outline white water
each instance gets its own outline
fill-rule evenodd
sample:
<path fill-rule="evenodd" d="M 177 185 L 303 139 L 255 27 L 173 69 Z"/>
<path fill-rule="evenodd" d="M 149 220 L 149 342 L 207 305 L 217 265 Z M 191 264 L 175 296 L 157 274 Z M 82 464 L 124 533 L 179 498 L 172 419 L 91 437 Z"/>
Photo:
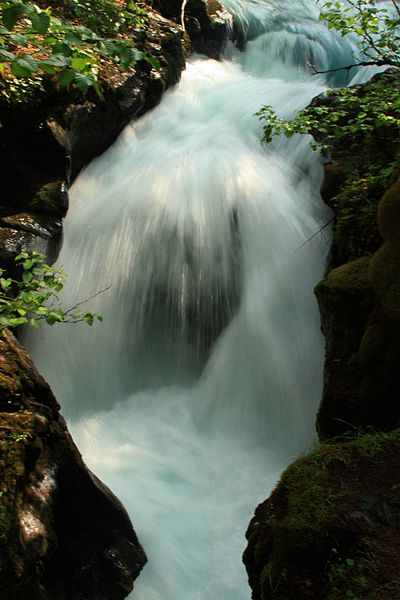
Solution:
<path fill-rule="evenodd" d="M 260 143 L 261 127 L 254 113 L 266 103 L 288 117 L 328 86 L 326 80 L 309 76 L 306 60 L 326 68 L 349 62 L 352 50 L 318 23 L 314 1 L 225 1 L 251 39 L 244 54 L 228 47 L 229 60 L 219 63 L 199 57 L 191 60 L 178 88 L 166 94 L 160 106 L 124 131 L 115 145 L 87 168 L 71 189 L 71 207 L 65 223 L 65 242 L 59 261 L 68 273 L 70 284 L 62 300 L 67 307 L 109 285 L 87 308 L 104 315 L 104 322 L 90 330 L 83 325 L 43 329 L 41 334 L 26 340 L 38 366 L 53 387 L 85 460 L 125 503 L 149 559 L 131 597 L 137 600 L 245 600 L 251 596 L 241 558 L 245 545 L 244 532 L 257 503 L 266 497 L 283 466 L 314 440 L 314 417 L 321 391 L 323 349 L 318 312 L 312 289 L 323 273 L 327 242 L 320 234 L 304 245 L 329 217 L 317 194 L 321 178 L 321 159 L 309 149 L 307 139 L 277 140 L 268 148 Z"/>

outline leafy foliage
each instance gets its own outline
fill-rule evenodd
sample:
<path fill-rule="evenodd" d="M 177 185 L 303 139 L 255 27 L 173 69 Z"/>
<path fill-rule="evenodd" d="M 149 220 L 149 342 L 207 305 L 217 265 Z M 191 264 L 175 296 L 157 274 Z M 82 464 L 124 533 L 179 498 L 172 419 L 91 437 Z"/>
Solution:
<path fill-rule="evenodd" d="M 399 78 L 393 74 L 370 82 L 361 89 L 356 87 L 332 91 L 328 91 L 323 103 L 316 103 L 297 113 L 293 120 L 288 120 L 278 117 L 272 107 L 268 105 L 263 107 L 257 114 L 263 122 L 264 140 L 268 144 L 275 135 L 284 135 L 289 138 L 297 133 L 301 134 L 317 132 L 318 139 L 324 139 L 323 146 L 328 149 L 335 140 L 350 138 L 355 143 L 356 138 L 368 132 L 373 133 L 382 128 L 386 128 L 386 135 L 390 135 L 394 140 L 400 136 L 400 87 Z"/>
<path fill-rule="evenodd" d="M 54 77 L 61 88 L 75 87 L 84 93 L 92 86 L 100 97 L 99 66 L 102 58 L 112 62 L 122 70 L 134 67 L 137 61 L 144 59 L 156 66 L 152 59 L 136 48 L 132 33 L 145 25 L 145 12 L 132 1 L 125 1 L 121 5 L 105 0 L 90 2 L 86 0 L 73 0 L 63 3 L 63 10 L 70 18 L 54 16 L 51 6 L 42 9 L 34 3 L 17 0 L 0 0 L 0 17 L 2 24 L 0 28 L 0 74 L 21 78 L 35 79 L 46 74 Z M 55 8 L 61 3 L 53 3 Z M 122 35 L 128 30 L 130 35 Z M 98 5 L 95 10 L 93 4 Z"/>
<path fill-rule="evenodd" d="M 400 67 L 400 36 L 399 32 L 400 18 L 400 5 L 397 0 L 390 0 L 391 10 L 376 4 L 376 0 L 346 0 L 346 4 L 337 0 L 328 0 L 324 4 L 319 18 L 326 22 L 329 28 L 335 28 L 343 36 L 354 33 L 359 39 L 361 51 L 370 62 Z"/>
<path fill-rule="evenodd" d="M 317 133 L 318 137 L 324 139 L 324 145 L 328 147 L 335 140 L 351 137 L 353 141 L 359 136 L 367 132 L 374 133 L 385 127 L 390 135 L 398 139 L 400 130 L 400 100 L 399 79 L 394 75 L 389 85 L 387 80 L 375 80 L 364 86 L 361 93 L 355 87 L 332 92 L 328 92 L 326 102 L 315 104 L 297 113 L 293 120 L 287 120 L 279 117 L 270 105 L 263 107 L 258 114 L 263 123 L 265 143 L 269 143 L 275 135 L 283 134 L 287 137 L 291 137 L 296 133 Z M 367 59 L 335 70 L 372 65 L 400 67 L 400 7 L 397 0 L 390 1 L 391 10 L 384 8 L 374 0 L 346 0 L 346 4 L 338 0 L 329 0 L 324 2 L 320 17 L 329 27 L 338 30 L 342 36 L 353 34 L 358 37 L 361 51 Z M 314 142 L 313 147 L 318 147 Z"/>
<path fill-rule="evenodd" d="M 81 312 L 77 310 L 86 300 L 66 310 L 62 308 L 59 301 L 58 294 L 63 288 L 65 281 L 65 274 L 61 268 L 56 270 L 44 263 L 44 256 L 36 252 L 29 254 L 23 251 L 15 258 L 16 266 L 22 270 L 22 276 L 20 280 L 5 276 L 4 270 L 0 268 L 0 329 L 27 324 L 37 327 L 42 320 L 51 325 L 58 323 L 70 323 L 85 322 L 91 326 L 95 319 L 102 321 L 102 317 L 89 312 Z"/>

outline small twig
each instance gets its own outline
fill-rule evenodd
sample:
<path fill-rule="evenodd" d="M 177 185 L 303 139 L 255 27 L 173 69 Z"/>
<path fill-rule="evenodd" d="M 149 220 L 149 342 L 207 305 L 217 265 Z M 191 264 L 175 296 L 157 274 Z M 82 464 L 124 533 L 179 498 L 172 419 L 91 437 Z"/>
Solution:
<path fill-rule="evenodd" d="M 361 62 L 332 69 L 325 70 L 319 71 L 316 66 L 311 63 L 307 62 L 307 64 L 313 71 L 313 75 L 320 74 L 324 74 L 336 72 L 341 71 L 349 71 L 354 68 L 360 67 L 371 66 L 390 66 L 399 67 L 400 63 L 397 61 L 393 61 L 389 59 L 387 60 L 365 61 L 361 61 Z"/>
<path fill-rule="evenodd" d="M 77 303 L 72 307 L 66 311 L 65 310 L 65 315 L 69 314 L 80 306 L 95 298 L 101 294 L 111 288 L 108 285 L 107 287 L 100 290 L 91 296 Z"/>
<path fill-rule="evenodd" d="M 334 221 L 335 217 L 334 215 L 330 220 L 326 223 L 316 232 L 304 242 L 297 248 L 294 251 L 296 252 L 309 242 L 319 234 L 329 225 Z"/>
<path fill-rule="evenodd" d="M 397 0 L 391 0 L 392 3 L 398 15 L 400 16 L 400 8 L 396 1 Z"/>

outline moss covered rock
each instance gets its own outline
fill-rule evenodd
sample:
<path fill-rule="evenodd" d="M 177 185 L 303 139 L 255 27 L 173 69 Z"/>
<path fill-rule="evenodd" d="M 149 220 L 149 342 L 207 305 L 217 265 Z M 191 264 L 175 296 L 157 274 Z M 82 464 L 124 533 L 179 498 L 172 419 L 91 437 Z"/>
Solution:
<path fill-rule="evenodd" d="M 384 243 L 370 259 L 366 257 L 346 264 L 334 270 L 315 288 L 320 307 L 326 344 L 323 399 L 318 413 L 317 426 L 321 437 L 331 437 L 358 427 L 372 426 L 377 429 L 391 430 L 400 424 L 400 313 L 400 239 L 397 226 L 400 218 L 400 178 L 390 186 L 379 205 L 379 227 Z"/>
<path fill-rule="evenodd" d="M 374 304 L 374 299 L 368 275 L 370 257 L 363 257 L 332 270 L 328 275 L 315 289 L 319 303 L 326 345 L 323 398 L 317 418 L 319 434 L 324 437 L 337 435 L 353 426 L 360 426 L 363 422 L 362 410 L 360 411 L 359 389 L 361 384 L 362 375 L 360 369 L 358 352 L 368 319 Z"/>
<path fill-rule="evenodd" d="M 400 433 L 396 431 L 390 434 L 367 434 L 345 442 L 324 444 L 288 467 L 270 498 L 258 507 L 247 531 L 248 545 L 244 557 L 254 600 L 342 600 L 349 598 L 360 600 L 394 600 L 400 598 L 400 577 L 395 566 L 399 560 L 400 536 Z"/>

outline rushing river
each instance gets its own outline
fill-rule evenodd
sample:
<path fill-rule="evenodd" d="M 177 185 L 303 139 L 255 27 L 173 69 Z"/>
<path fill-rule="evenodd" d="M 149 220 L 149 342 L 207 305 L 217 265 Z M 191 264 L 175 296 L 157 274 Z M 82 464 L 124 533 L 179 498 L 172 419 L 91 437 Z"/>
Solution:
<path fill-rule="evenodd" d="M 322 175 L 322 158 L 310 149 L 308 138 L 278 139 L 268 146 L 261 144 L 261 127 L 255 113 L 267 103 L 287 118 L 333 83 L 310 72 L 309 62 L 322 70 L 353 62 L 352 46 L 318 22 L 318 10 L 313 0 L 223 0 L 248 41 L 243 52 L 228 44 L 225 60 L 218 62 L 201 57 L 192 57 L 177 88 L 165 94 L 160 106 L 124 130 L 115 145 L 81 174 L 71 190 L 71 207 L 65 222 L 65 241 L 59 261 L 70 279 L 62 301 L 68 307 L 106 287 L 87 307 L 104 316 L 104 322 L 89 329 L 84 325 L 60 326 L 29 335 L 27 343 L 39 368 L 54 389 L 74 437 L 89 466 L 113 489 L 126 506 L 150 561 L 137 581 L 131 598 L 138 600 L 248 600 L 251 596 L 241 558 L 245 545 L 244 532 L 256 505 L 267 496 L 283 467 L 314 440 L 314 417 L 321 393 L 323 345 L 313 287 L 323 274 L 328 241 L 321 233 L 306 243 L 330 217 L 318 194 Z M 339 74 L 337 84 L 345 83 Z"/>

